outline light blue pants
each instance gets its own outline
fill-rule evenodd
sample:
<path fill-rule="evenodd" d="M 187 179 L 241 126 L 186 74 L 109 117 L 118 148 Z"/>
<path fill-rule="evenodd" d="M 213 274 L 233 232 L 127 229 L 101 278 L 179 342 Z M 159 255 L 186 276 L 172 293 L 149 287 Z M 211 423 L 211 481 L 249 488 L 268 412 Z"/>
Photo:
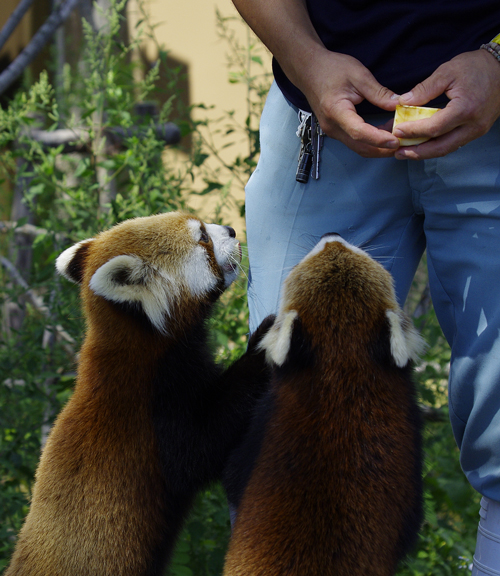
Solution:
<path fill-rule="evenodd" d="M 250 263 L 249 307 L 251 332 L 266 315 L 277 311 L 281 284 L 291 269 L 326 232 L 337 232 L 348 241 L 365 249 L 393 275 L 399 302 L 404 303 L 423 252 L 426 248 L 432 299 L 442 329 L 453 350 L 449 389 L 451 423 L 461 452 L 461 464 L 471 484 L 484 495 L 500 502 L 500 121 L 485 135 L 446 157 L 424 161 L 398 161 L 394 159 L 363 159 L 338 141 L 326 137 L 321 156 L 320 179 L 301 184 L 295 181 L 299 147 L 297 110 L 286 101 L 277 87 L 272 85 L 261 120 L 261 158 L 246 188 L 247 235 Z M 387 115 L 368 119 L 375 124 L 385 122 Z"/>

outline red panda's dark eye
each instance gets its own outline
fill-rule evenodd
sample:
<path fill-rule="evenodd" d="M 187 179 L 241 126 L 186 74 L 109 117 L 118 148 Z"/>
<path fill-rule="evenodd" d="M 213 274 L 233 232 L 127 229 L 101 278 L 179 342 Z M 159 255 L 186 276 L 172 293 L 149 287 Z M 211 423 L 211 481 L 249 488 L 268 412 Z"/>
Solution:
<path fill-rule="evenodd" d="M 207 243 L 208 243 L 210 239 L 206 230 L 202 229 L 201 232 L 200 242 Z"/>

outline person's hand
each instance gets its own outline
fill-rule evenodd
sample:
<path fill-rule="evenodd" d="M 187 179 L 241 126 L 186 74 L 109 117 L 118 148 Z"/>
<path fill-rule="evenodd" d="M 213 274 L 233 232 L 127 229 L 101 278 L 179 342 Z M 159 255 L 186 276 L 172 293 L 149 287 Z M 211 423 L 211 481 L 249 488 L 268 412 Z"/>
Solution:
<path fill-rule="evenodd" d="M 322 128 L 327 135 L 342 142 L 352 150 L 364 157 L 384 157 L 393 156 L 399 145 L 398 139 L 390 133 L 390 125 L 375 127 L 367 123 L 357 114 L 355 106 L 365 99 L 384 110 L 394 111 L 399 97 L 388 89 L 379 84 L 369 70 L 353 57 L 324 50 L 314 57 L 314 65 L 302 79 L 301 87 Z"/>
<path fill-rule="evenodd" d="M 454 151 L 486 133 L 500 115 L 500 63 L 484 49 L 464 53 L 443 64 L 428 78 L 418 85 L 410 92 L 400 97 L 400 104 L 421 106 L 445 92 L 450 101 L 442 111 L 437 112 L 430 118 L 398 125 L 395 131 L 395 136 L 407 138 L 428 137 L 432 139 L 417 146 L 399 148 L 395 155 L 396 159 L 424 159 L 440 157 Z"/>

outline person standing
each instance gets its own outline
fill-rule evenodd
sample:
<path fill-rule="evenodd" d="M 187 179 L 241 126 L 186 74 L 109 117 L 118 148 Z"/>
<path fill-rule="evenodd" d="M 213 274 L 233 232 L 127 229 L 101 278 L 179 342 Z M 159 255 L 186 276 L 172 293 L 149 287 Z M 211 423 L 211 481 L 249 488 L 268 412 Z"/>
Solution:
<path fill-rule="evenodd" d="M 424 249 L 427 253 L 430 289 L 436 314 L 452 351 L 449 386 L 450 419 L 461 456 L 461 465 L 470 483 L 483 496 L 473 576 L 500 575 L 500 280 L 500 3 L 496 0 L 410 0 L 406 2 L 354 0 L 232 0 L 238 11 L 273 54 L 274 81 L 267 98 L 260 126 L 261 156 L 246 188 L 246 221 L 250 265 L 249 300 L 251 332 L 267 314 L 277 312 L 281 283 L 322 234 L 335 231 L 349 242 L 364 248 L 393 275 L 398 301 L 403 305 Z M 397 104 L 443 108 L 430 118 L 400 125 L 391 133 L 393 113 Z M 297 176 L 298 156 L 305 151 L 312 154 L 313 165 Z M 321 137 L 311 150 L 303 134 L 318 123 Z M 399 138 L 429 138 L 417 146 L 401 146 Z"/>

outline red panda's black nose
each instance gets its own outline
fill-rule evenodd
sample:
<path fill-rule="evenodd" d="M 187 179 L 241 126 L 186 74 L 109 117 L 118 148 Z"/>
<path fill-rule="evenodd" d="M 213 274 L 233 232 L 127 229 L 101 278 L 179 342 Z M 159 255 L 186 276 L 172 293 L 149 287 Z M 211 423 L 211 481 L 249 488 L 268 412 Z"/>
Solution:
<path fill-rule="evenodd" d="M 235 238 L 236 237 L 236 233 L 234 229 L 232 227 L 226 226 L 225 225 L 226 231 L 227 229 L 229 235 L 231 238 Z"/>
<path fill-rule="evenodd" d="M 334 237 L 336 236 L 341 237 L 341 235 L 335 232 L 330 232 L 322 235 L 321 239 L 323 239 L 329 237 Z"/>

